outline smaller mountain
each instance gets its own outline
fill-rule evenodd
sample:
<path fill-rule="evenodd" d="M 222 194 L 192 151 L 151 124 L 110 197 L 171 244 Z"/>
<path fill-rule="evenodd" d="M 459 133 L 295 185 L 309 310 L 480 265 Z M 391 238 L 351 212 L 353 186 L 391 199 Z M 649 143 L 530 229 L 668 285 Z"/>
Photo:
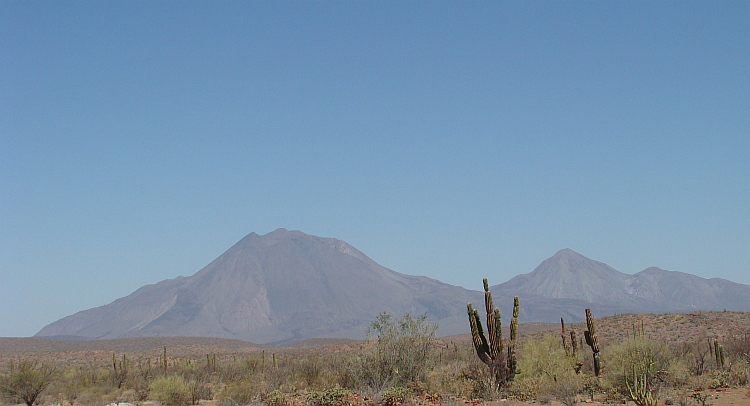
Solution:
<path fill-rule="evenodd" d="M 721 279 L 705 279 L 694 275 L 651 267 L 633 275 L 622 273 L 601 262 L 595 261 L 569 249 L 563 249 L 544 261 L 531 273 L 519 275 L 504 283 L 490 287 L 494 296 L 501 299 L 495 302 L 509 303 L 516 294 L 522 300 L 521 319 L 525 321 L 556 322 L 561 317 L 571 321 L 583 321 L 585 308 L 591 308 L 597 317 L 625 313 L 651 313 L 688 312 L 696 310 L 725 310 L 750 311 L 750 286 Z M 500 310 L 509 312 L 510 304 Z"/>

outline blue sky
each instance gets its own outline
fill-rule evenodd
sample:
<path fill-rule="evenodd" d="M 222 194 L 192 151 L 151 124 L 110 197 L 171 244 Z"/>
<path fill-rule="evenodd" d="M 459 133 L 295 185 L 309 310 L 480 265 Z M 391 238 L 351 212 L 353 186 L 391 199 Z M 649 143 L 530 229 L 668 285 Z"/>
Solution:
<path fill-rule="evenodd" d="M 559 249 L 568 248 L 629 274 L 651 266 L 750 283 L 750 2 L 440 2 L 436 1 L 350 2 L 45 2 L 5 1 L 0 4 L 0 314 L 0 336 L 28 336 L 61 317 L 116 300 L 143 285 L 197 272 L 249 232 L 264 234 L 280 227 L 347 241 L 384 266 L 403 273 L 428 276 L 473 289 L 481 289 L 482 276 L 494 284 L 528 272 Z"/>

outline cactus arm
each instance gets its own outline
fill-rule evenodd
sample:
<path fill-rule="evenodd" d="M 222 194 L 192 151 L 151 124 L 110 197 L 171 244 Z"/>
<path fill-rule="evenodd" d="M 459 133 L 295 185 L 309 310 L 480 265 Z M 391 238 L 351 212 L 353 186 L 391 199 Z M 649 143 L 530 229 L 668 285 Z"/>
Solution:
<path fill-rule="evenodd" d="M 487 337 L 489 354 L 493 359 L 497 357 L 498 339 L 498 332 L 496 328 L 494 306 L 492 296 L 490 292 L 486 290 L 485 295 L 486 325 L 487 325 Z M 485 289 L 487 286 L 485 282 Z"/>
<path fill-rule="evenodd" d="M 510 332 L 510 336 L 511 344 L 515 342 L 517 338 L 518 321 L 519 311 L 519 300 L 518 296 L 514 297 L 513 317 L 511 320 Z"/>
<path fill-rule="evenodd" d="M 502 328 L 501 321 L 501 317 L 500 310 L 497 308 L 494 309 L 495 330 L 497 334 L 496 348 L 495 350 L 497 355 L 501 354 L 503 347 Z"/>
<path fill-rule="evenodd" d="M 586 339 L 586 343 L 591 347 L 593 353 L 594 367 L 595 376 L 600 376 L 601 371 L 600 350 L 593 317 L 591 311 L 588 307 L 586 310 L 585 308 L 586 317 L 587 329 L 584 333 Z"/>
<path fill-rule="evenodd" d="M 478 310 L 474 308 L 474 318 L 476 322 L 478 329 L 480 339 L 482 344 L 483 352 L 489 356 L 490 352 L 489 345 L 483 330 L 481 321 Z"/>
<path fill-rule="evenodd" d="M 478 312 L 473 307 L 471 303 L 467 303 L 467 312 L 469 317 L 472 339 L 476 352 L 482 362 L 489 365 L 492 361 L 486 350 L 486 341 L 484 337 L 481 325 L 481 322 L 478 316 Z"/>

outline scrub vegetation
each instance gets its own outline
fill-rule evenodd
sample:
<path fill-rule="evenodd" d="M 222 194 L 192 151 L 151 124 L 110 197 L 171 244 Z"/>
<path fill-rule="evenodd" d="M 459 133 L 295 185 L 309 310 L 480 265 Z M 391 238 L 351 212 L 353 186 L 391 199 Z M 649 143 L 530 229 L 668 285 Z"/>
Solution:
<path fill-rule="evenodd" d="M 164 405 L 187 405 L 209 402 L 216 405 L 315 406 L 462 404 L 507 399 L 509 404 L 532 401 L 542 404 L 611 403 L 633 402 L 637 405 L 716 405 L 711 396 L 723 388 L 747 388 L 750 365 L 750 330 L 741 323 L 734 323 L 731 335 L 721 322 L 707 329 L 705 324 L 696 324 L 691 339 L 671 340 L 649 330 L 656 323 L 665 328 L 664 315 L 622 315 L 596 320 L 597 357 L 584 338 L 590 327 L 585 322 L 564 326 L 559 330 L 522 334 L 515 338 L 492 338 L 496 359 L 503 359 L 502 369 L 508 371 L 508 344 L 515 361 L 512 379 L 498 379 L 497 363 L 488 365 L 479 355 L 471 334 L 443 339 L 435 338 L 435 326 L 428 323 L 423 316 L 395 318 L 384 312 L 372 321 L 368 341 L 342 342 L 316 347 L 254 347 L 250 351 L 231 349 L 206 352 L 207 346 L 168 346 L 142 353 L 93 351 L 2 352 L 0 362 L 0 391 L 3 404 L 52 405 L 100 405 L 125 401 L 137 405 L 155 401 Z M 700 314 L 709 317 L 730 317 L 726 312 Z M 747 313 L 734 313 L 734 320 L 745 320 Z M 672 315 L 674 320 L 685 320 L 684 315 Z M 687 326 L 671 326 L 687 332 Z M 596 374 L 597 358 L 600 371 Z"/>

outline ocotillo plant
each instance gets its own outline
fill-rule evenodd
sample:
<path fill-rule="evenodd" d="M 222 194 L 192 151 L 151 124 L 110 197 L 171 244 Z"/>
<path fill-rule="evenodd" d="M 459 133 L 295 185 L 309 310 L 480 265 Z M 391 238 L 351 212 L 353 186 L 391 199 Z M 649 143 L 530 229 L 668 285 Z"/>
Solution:
<path fill-rule="evenodd" d="M 584 332 L 585 339 L 587 344 L 591 347 L 593 353 L 594 369 L 595 376 L 599 377 L 601 372 L 600 354 L 600 349 L 597 336 L 593 318 L 590 308 L 585 309 L 587 326 L 588 330 Z"/>
<path fill-rule="evenodd" d="M 478 310 L 474 309 L 471 303 L 466 304 L 474 346 L 480 360 L 488 366 L 498 388 L 505 383 L 512 380 L 516 373 L 515 353 L 514 344 L 517 336 L 518 296 L 514 301 L 514 317 L 511 323 L 511 338 L 507 352 L 507 360 L 503 346 L 500 310 L 493 305 L 492 295 L 489 291 L 488 281 L 485 277 L 483 281 L 485 292 L 485 305 L 487 316 L 487 335 L 485 336 Z"/>

